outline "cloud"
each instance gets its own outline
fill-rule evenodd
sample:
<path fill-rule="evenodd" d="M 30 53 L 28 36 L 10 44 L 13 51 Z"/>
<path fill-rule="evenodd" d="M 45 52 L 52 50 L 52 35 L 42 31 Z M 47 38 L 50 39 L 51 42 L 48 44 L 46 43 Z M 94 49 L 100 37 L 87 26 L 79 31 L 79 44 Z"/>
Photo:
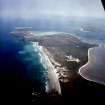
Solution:
<path fill-rule="evenodd" d="M 101 0 L 0 0 L 0 7 L 1 15 L 4 16 L 18 17 L 29 18 L 33 18 L 43 16 L 57 16 L 55 15 L 64 16 L 82 16 L 99 17 L 103 17 L 104 15 L 104 10 L 101 3 Z"/>

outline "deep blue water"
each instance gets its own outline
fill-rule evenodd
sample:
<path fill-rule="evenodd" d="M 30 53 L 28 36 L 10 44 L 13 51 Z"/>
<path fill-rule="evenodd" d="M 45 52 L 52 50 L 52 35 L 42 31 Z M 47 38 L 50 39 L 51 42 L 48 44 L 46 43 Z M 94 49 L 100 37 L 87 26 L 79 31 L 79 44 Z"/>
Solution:
<path fill-rule="evenodd" d="M 17 88 L 30 88 L 30 89 L 34 87 L 36 90 L 37 91 L 42 91 L 44 90 L 45 80 L 43 72 L 43 68 L 38 57 L 37 52 L 36 53 L 33 51 L 29 49 L 24 49 L 25 47 L 29 46 L 30 49 L 31 47 L 31 45 L 27 43 L 20 41 L 14 37 L 10 35 L 10 32 L 13 31 L 16 24 L 12 21 L 13 22 L 4 21 L 0 21 L 0 79 L 3 84 L 2 86 L 5 87 L 10 88 L 8 87 Z M 25 50 L 25 51 L 29 50 L 31 51 L 25 54 L 19 54 L 19 51 L 24 51 Z M 26 58 L 32 58 L 32 60 L 27 61 L 23 60 Z M 33 57 L 32 54 L 32 53 L 34 54 L 34 58 Z M 35 62 L 37 63 L 32 63 Z"/>

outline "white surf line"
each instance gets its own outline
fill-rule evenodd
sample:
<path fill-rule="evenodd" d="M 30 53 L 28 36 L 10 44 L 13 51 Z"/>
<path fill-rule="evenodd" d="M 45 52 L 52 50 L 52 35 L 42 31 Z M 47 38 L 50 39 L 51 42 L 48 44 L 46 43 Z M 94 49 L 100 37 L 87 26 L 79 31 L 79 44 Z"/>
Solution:
<path fill-rule="evenodd" d="M 90 62 L 90 54 L 89 53 L 92 48 L 89 48 L 88 51 L 88 62 L 81 67 L 80 67 L 78 72 L 79 74 L 80 75 L 85 79 L 89 81 L 94 81 L 90 79 L 88 78 L 90 77 L 88 77 L 82 73 L 82 69 L 86 67 L 87 67 L 87 66 Z M 94 82 L 96 82 L 95 80 Z"/>
<path fill-rule="evenodd" d="M 47 54 L 47 49 L 42 46 L 40 46 L 39 47 L 38 42 L 34 42 L 36 43 L 33 43 L 35 48 L 36 46 L 39 50 L 41 58 L 42 63 L 45 68 L 46 70 L 47 68 L 48 76 L 48 80 L 46 86 L 46 92 L 49 93 L 54 92 L 52 91 L 56 92 L 61 95 L 61 89 L 58 76 L 56 72 L 55 68 L 50 59 L 48 55 Z"/>

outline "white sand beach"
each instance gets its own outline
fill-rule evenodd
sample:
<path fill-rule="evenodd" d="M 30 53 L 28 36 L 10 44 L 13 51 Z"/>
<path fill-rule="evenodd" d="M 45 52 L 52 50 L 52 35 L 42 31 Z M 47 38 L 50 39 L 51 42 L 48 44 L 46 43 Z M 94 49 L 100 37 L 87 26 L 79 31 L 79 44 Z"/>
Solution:
<path fill-rule="evenodd" d="M 88 51 L 88 62 L 79 69 L 79 74 L 84 78 L 90 81 L 93 81 L 97 83 L 105 85 L 105 47 L 100 46 L 98 47 L 90 48 Z"/>
<path fill-rule="evenodd" d="M 54 91 L 58 93 L 59 94 L 61 94 L 61 89 L 58 76 L 56 72 L 55 68 L 50 59 L 48 55 L 47 54 L 47 48 L 46 50 L 43 46 L 39 46 L 37 42 L 32 42 L 34 47 L 37 47 L 39 49 L 39 53 L 41 57 L 41 62 L 45 68 L 46 70 L 47 68 L 47 77 L 48 75 L 47 79 L 48 77 L 46 84 L 46 92 L 48 92 L 49 93 Z"/>

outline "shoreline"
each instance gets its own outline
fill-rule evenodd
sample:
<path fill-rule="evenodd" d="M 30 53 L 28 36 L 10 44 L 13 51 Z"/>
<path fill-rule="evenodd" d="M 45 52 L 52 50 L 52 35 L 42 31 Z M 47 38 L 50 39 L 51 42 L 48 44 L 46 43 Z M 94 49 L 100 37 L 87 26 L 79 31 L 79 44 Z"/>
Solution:
<path fill-rule="evenodd" d="M 93 60 L 97 60 L 97 58 L 94 59 L 94 55 L 92 55 L 93 52 L 92 51 L 94 51 L 95 49 L 98 49 L 100 51 L 100 48 L 104 49 L 105 47 L 102 46 L 94 47 L 93 48 L 89 48 L 89 50 L 88 50 L 88 62 L 84 65 L 82 67 L 80 67 L 78 72 L 80 76 L 82 76 L 85 79 L 89 81 L 92 81 L 103 85 L 105 85 L 105 81 L 102 81 L 100 77 L 98 77 L 100 74 L 98 74 L 98 76 L 97 76 L 97 73 L 96 76 L 95 75 L 92 76 L 92 74 L 91 73 L 92 73 L 92 71 L 93 71 L 94 74 L 95 74 L 95 72 L 94 69 L 96 69 L 97 71 L 99 71 L 97 68 L 98 68 L 97 65 L 99 66 L 96 62 L 98 62 Z M 88 72 L 85 72 L 89 70 L 88 67 L 90 67 L 91 73 L 90 74 Z M 105 74 L 104 71 L 101 72 L 101 69 L 100 69 L 100 72 L 98 72 L 104 75 Z M 103 64 L 102 65 L 100 64 L 101 61 L 99 62 L 99 64 L 101 65 L 100 68 L 101 68 L 101 67 Z M 100 58 L 98 60 L 100 60 Z M 95 68 L 96 66 L 97 68 Z M 93 62 L 93 64 L 92 63 Z M 104 72 L 102 73 L 102 72 Z M 100 55 L 101 56 L 101 55 Z M 93 58 L 93 59 L 92 58 Z M 91 69 L 92 69 L 92 70 Z M 90 76 L 89 76 L 90 75 Z"/>
<path fill-rule="evenodd" d="M 95 43 L 95 45 L 88 43 L 84 42 L 79 36 L 79 38 L 75 35 L 73 36 L 72 34 L 68 33 L 62 33 L 61 35 L 59 34 L 49 35 L 41 36 L 39 37 L 35 35 L 30 33 L 25 32 L 23 33 L 25 34 L 21 33 L 24 36 L 20 36 L 20 33 L 14 33 L 12 34 L 14 35 L 22 38 L 27 42 L 32 42 L 33 46 L 36 47 L 37 47 L 39 54 L 41 63 L 46 70 L 47 74 L 47 78 L 48 82 L 46 84 L 46 92 L 50 93 L 55 91 L 56 89 L 56 93 L 61 94 L 61 89 L 60 84 L 62 87 L 62 83 L 66 84 L 67 83 L 71 83 L 71 79 L 74 80 L 77 78 L 73 76 L 77 74 L 76 73 L 81 76 L 78 72 L 79 68 L 81 68 L 81 65 L 85 64 L 87 60 L 87 56 L 88 48 L 93 48 L 97 45 Z M 81 55 L 81 53 L 82 49 L 83 51 Z M 98 45 L 96 46 L 101 46 L 99 45 Z M 75 67 L 76 65 L 77 67 L 77 68 Z M 31 35 L 32 37 L 29 36 Z M 56 83 L 57 81 L 57 85 Z M 62 37 L 59 37 L 60 36 Z"/>
<path fill-rule="evenodd" d="M 44 33 L 43 35 L 43 31 L 27 31 L 27 33 L 24 33 L 23 31 L 23 33 L 25 37 L 25 39 L 26 39 L 30 40 L 31 38 L 32 36 L 32 38 L 36 36 L 39 37 L 47 36 L 59 34 L 68 34 L 72 36 L 73 37 L 77 38 L 81 41 L 85 43 L 92 44 L 94 44 L 98 46 L 101 44 L 95 40 L 91 41 L 93 40 L 88 39 L 88 40 L 87 42 L 87 39 L 86 39 L 83 37 L 77 35 L 73 33 L 61 31 L 44 31 Z M 17 31 L 9 32 L 12 34 L 21 34 L 19 33 L 18 33 L 18 29 L 16 29 Z M 104 42 L 102 42 L 101 45 L 104 45 Z M 39 35 L 37 35 L 38 32 Z M 28 35 L 29 33 L 29 37 Z M 24 27 L 23 26 L 23 28 L 24 28 Z M 21 36 L 20 35 L 20 37 L 21 37 Z"/>
<path fill-rule="evenodd" d="M 55 68 L 50 59 L 48 55 L 48 53 L 47 49 L 42 46 L 40 46 L 39 47 L 38 42 L 32 42 L 34 45 L 34 47 L 37 47 L 39 51 L 39 54 L 41 58 L 40 57 L 41 61 L 41 62 L 43 66 L 47 71 L 47 78 L 46 87 L 45 85 L 46 90 L 44 90 L 48 93 L 56 92 L 55 93 L 57 92 L 60 96 L 61 94 L 61 90 L 58 74 L 56 72 Z"/>

